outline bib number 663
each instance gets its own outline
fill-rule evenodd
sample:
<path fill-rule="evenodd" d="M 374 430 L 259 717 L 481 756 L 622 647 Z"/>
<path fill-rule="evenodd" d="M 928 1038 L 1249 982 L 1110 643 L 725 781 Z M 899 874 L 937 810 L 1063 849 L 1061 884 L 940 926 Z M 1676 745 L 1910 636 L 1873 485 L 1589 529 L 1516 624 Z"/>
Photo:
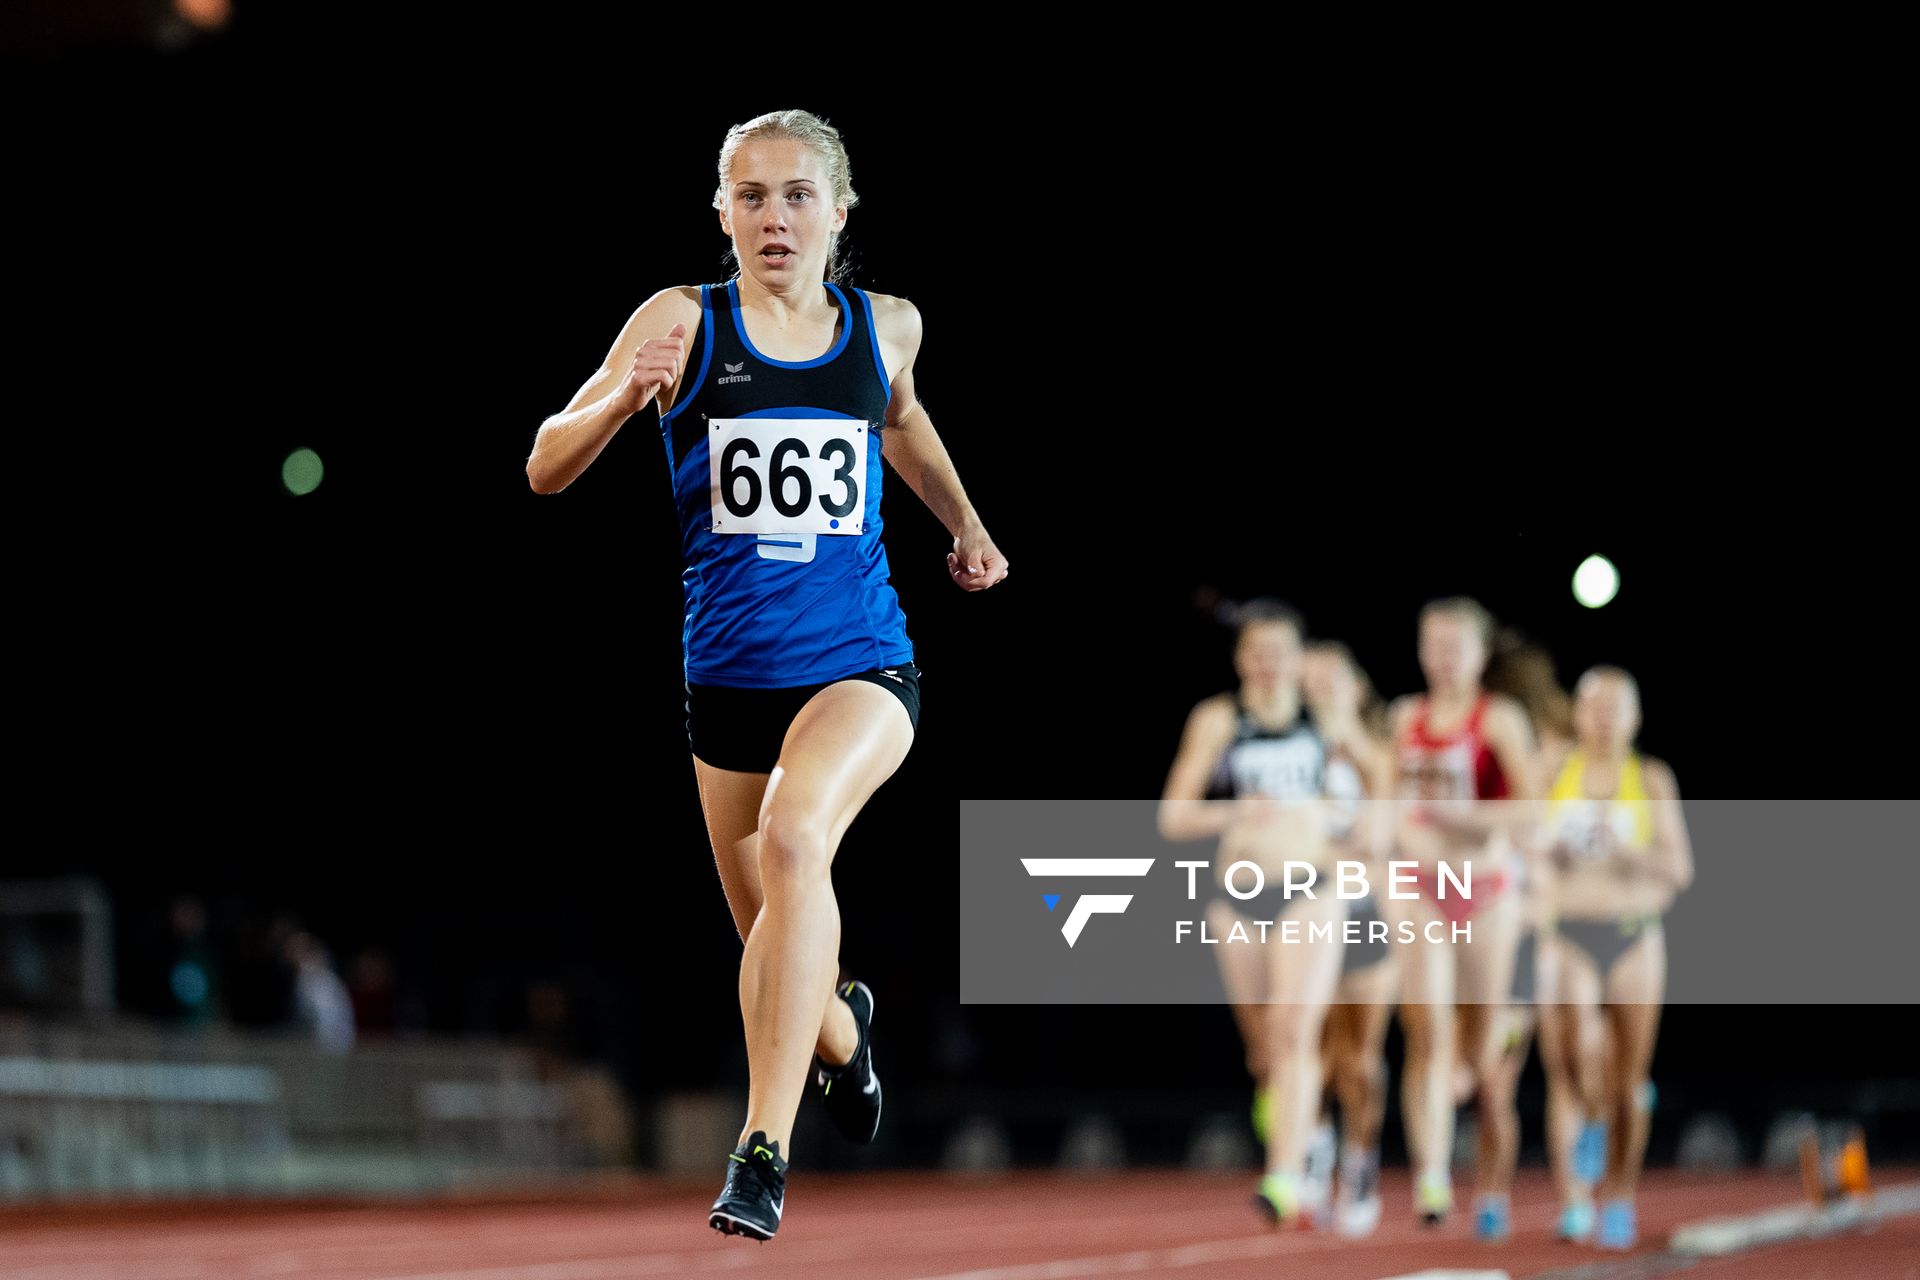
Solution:
<path fill-rule="evenodd" d="M 867 422 L 857 419 L 708 419 L 711 487 L 711 529 L 718 533 L 743 534 L 794 533 L 861 534 L 866 494 Z"/>

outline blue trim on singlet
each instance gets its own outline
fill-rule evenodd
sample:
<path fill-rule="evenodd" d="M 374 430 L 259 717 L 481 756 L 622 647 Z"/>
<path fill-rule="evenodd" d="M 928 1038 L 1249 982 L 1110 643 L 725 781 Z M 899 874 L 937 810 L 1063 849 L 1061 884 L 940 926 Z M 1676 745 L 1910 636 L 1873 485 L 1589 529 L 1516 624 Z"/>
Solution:
<path fill-rule="evenodd" d="M 823 283 L 839 300 L 841 311 L 840 333 L 834 345 L 823 355 L 807 361 L 789 361 L 776 359 L 766 355 L 755 347 L 747 333 L 735 281 L 730 280 L 727 284 L 736 330 L 743 345 L 755 358 L 775 367 L 791 369 L 804 369 L 816 367 L 831 362 L 843 352 L 851 333 L 851 304 L 838 286 L 829 281 Z"/>
<path fill-rule="evenodd" d="M 881 384 L 886 395 L 889 412 L 892 398 L 891 385 L 887 377 L 885 362 L 882 353 L 870 299 L 867 293 L 857 287 L 853 287 L 853 291 L 860 301 L 864 311 L 876 367 Z M 875 425 L 877 429 L 885 426 L 884 419 L 882 423 Z"/>
<path fill-rule="evenodd" d="M 690 403 L 705 380 L 714 348 L 710 291 L 710 284 L 701 284 L 700 291 L 703 331 L 702 354 L 699 371 L 691 384 L 681 387 L 675 405 L 660 421 L 664 428 Z M 671 436 L 668 439 L 668 454 L 670 470 L 673 463 Z"/>

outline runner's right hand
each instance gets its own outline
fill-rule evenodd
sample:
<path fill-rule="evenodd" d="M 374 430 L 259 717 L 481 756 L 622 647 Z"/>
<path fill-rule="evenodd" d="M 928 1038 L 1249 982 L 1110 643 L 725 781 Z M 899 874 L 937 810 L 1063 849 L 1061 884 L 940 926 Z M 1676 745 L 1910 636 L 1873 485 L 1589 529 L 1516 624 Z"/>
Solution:
<path fill-rule="evenodd" d="M 636 352 L 624 379 L 616 394 L 616 403 L 629 414 L 636 412 L 652 401 L 657 394 L 677 384 L 685 355 L 686 323 L 680 322 L 664 337 L 646 339 Z"/>

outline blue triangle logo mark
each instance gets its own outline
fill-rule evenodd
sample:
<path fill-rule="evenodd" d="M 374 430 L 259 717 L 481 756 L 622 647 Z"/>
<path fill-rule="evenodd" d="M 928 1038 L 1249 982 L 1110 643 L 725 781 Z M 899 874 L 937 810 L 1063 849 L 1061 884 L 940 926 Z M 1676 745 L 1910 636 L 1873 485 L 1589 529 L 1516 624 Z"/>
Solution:
<path fill-rule="evenodd" d="M 1042 896 L 1050 913 L 1056 908 L 1061 895 L 1057 894 L 1043 894 Z"/>

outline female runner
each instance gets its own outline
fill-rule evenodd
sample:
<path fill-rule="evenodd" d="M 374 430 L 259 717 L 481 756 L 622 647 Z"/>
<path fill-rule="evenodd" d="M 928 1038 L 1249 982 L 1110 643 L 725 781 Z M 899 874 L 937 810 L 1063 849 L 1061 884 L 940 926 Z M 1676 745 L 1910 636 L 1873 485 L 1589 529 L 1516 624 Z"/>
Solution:
<path fill-rule="evenodd" d="M 1246 1045 L 1250 1073 L 1270 1100 L 1265 1173 L 1254 1202 L 1277 1226 L 1303 1220 L 1302 1185 L 1308 1135 L 1313 1127 L 1323 1083 L 1319 1048 L 1328 1005 L 1340 972 L 1339 944 L 1305 940 L 1309 923 L 1344 921 L 1346 905 L 1333 896 L 1323 790 L 1327 749 L 1301 701 L 1302 626 L 1297 614 L 1276 602 L 1258 601 L 1241 609 L 1234 658 L 1240 688 L 1204 700 L 1191 711 L 1160 804 L 1159 832 L 1169 840 L 1220 839 L 1213 867 L 1216 895 L 1206 909 L 1206 924 L 1217 944 L 1222 976 Z M 1283 895 L 1285 862 L 1323 863 L 1314 898 Z M 1234 897 L 1224 887 L 1229 868 L 1242 859 L 1261 868 L 1265 886 L 1250 899 Z M 1281 917 L 1297 922 L 1301 942 L 1282 943 Z M 1254 888 L 1253 873 L 1242 870 L 1231 883 L 1244 894 Z"/>
<path fill-rule="evenodd" d="M 1661 919 L 1675 896 L 1692 882 L 1691 847 L 1673 773 L 1663 762 L 1639 754 L 1633 746 L 1640 722 L 1639 690 L 1630 675 L 1616 668 L 1595 667 L 1577 685 L 1574 714 L 1577 742 L 1550 786 L 1543 837 L 1553 870 L 1547 894 L 1551 907 L 1539 954 L 1543 1000 L 1541 1038 L 1545 1068 L 1586 1122 L 1575 1158 L 1554 1150 L 1553 1172 L 1562 1202 L 1559 1235 L 1581 1241 L 1594 1233 L 1593 1193 L 1598 1180 L 1602 1199 L 1596 1243 L 1604 1248 L 1631 1249 L 1638 1240 L 1634 1198 L 1651 1116 L 1649 1070 L 1663 1001 L 1666 957 Z"/>
<path fill-rule="evenodd" d="M 557 493 L 582 474 L 628 417 L 655 404 L 682 527 L 687 725 L 698 790 L 721 881 L 744 948 L 738 984 L 751 1076 L 746 1119 L 708 1223 L 721 1232 L 769 1240 L 782 1219 L 790 1130 L 811 1068 L 837 1128 L 859 1141 L 871 1140 L 881 1108 L 868 1035 L 874 1000 L 862 982 L 835 987 L 840 924 L 829 871 L 846 828 L 906 755 L 917 727 L 920 676 L 880 539 L 883 458 L 954 535 L 947 571 L 963 590 L 983 591 L 1005 579 L 1009 568 L 969 501 L 913 385 L 922 325 L 912 302 L 836 283 L 838 238 L 857 199 L 838 131 L 808 111 L 767 113 L 730 130 L 720 151 L 714 206 L 740 270 L 728 282 L 662 289 L 633 312 L 598 370 L 539 432 L 525 470 L 536 493 Z"/>
<path fill-rule="evenodd" d="M 1348 918 L 1361 925 L 1361 936 L 1343 945 L 1341 976 L 1326 1020 L 1323 1049 L 1327 1077 L 1341 1114 L 1337 1193 L 1331 1217 L 1341 1235 L 1367 1236 L 1379 1222 L 1379 1143 L 1387 1094 L 1384 1045 L 1400 974 L 1397 954 L 1389 942 L 1372 938 L 1372 922 L 1381 919 L 1378 898 L 1373 893 L 1348 902 Z M 1393 759 L 1385 740 L 1385 708 L 1345 644 L 1321 640 L 1306 647 L 1302 689 L 1328 751 L 1325 791 L 1331 808 L 1330 831 L 1338 858 L 1366 863 L 1368 886 L 1379 886 L 1385 871 L 1377 812 L 1367 799 L 1389 790 Z M 1308 1188 L 1309 1201 L 1323 1198 L 1317 1188 Z M 1309 1182 L 1315 1168 L 1309 1159 Z"/>
<path fill-rule="evenodd" d="M 1405 947 L 1401 1020 L 1407 1040 L 1402 1112 L 1415 1165 L 1415 1211 L 1422 1224 L 1437 1225 L 1452 1211 L 1450 1167 L 1458 1065 L 1478 1081 L 1486 1078 L 1499 1052 L 1500 1015 L 1509 997 L 1523 915 L 1516 884 L 1520 865 L 1506 830 L 1507 816 L 1482 804 L 1503 797 L 1523 801 L 1536 792 L 1529 767 L 1534 749 L 1526 714 L 1513 699 L 1488 693 L 1482 686 L 1493 620 L 1475 600 L 1455 598 L 1431 602 L 1419 616 L 1419 657 L 1429 690 L 1396 701 L 1390 722 L 1398 756 L 1396 857 L 1420 862 L 1420 900 L 1390 902 L 1397 920 L 1412 921 L 1422 940 Z M 1500 1158 L 1488 1145 L 1518 1141 L 1489 1106 L 1492 1092 L 1483 1089 L 1478 1176 L 1496 1196 Z M 1441 861 L 1471 882 L 1471 897 L 1463 897 L 1434 867 Z M 1469 925 L 1472 941 L 1428 943 L 1435 924 L 1450 938 L 1455 924 Z M 1499 1238 L 1506 1228 L 1498 1222 L 1476 1224 L 1482 1235 Z M 1482 1203 L 1498 1214 L 1497 1198 Z"/>
<path fill-rule="evenodd" d="M 1497 1024 L 1491 1032 L 1496 1050 L 1478 1078 L 1476 1149 L 1474 1229 L 1480 1240 L 1503 1241 L 1511 1234 L 1511 1191 L 1519 1153 L 1520 1117 L 1516 1098 L 1537 1023 L 1537 932 L 1546 904 L 1523 857 L 1514 890 L 1520 902 L 1521 932 L 1516 946 L 1510 1004 L 1493 1012 Z M 1482 682 L 1487 691 L 1512 697 L 1526 713 L 1537 747 L 1528 769 L 1537 795 L 1570 749 L 1572 738 L 1572 700 L 1557 680 L 1551 654 L 1504 627 L 1496 634 Z M 1576 1137 L 1565 1105 L 1555 1106 L 1558 1091 L 1550 1078 L 1547 1141 L 1550 1150 L 1570 1148 Z"/>

